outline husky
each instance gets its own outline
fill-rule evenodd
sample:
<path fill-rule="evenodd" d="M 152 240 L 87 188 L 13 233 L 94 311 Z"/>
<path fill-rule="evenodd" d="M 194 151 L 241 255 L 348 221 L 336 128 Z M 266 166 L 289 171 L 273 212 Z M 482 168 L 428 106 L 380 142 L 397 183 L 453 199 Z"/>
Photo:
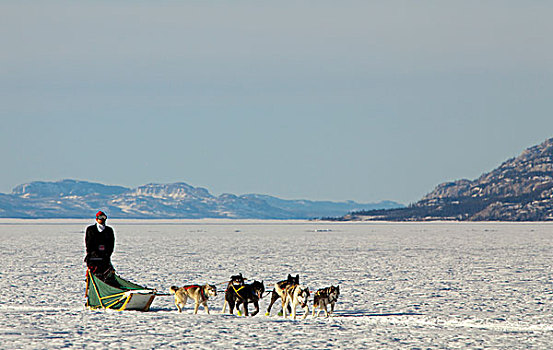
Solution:
<path fill-rule="evenodd" d="M 244 286 L 246 278 L 243 277 L 241 272 L 237 275 L 233 275 L 231 276 L 226 289 L 225 292 L 225 299 L 222 311 L 220 312 L 224 314 L 226 312 L 226 308 L 229 303 L 228 301 L 229 297 L 229 292 L 233 287 L 238 288 L 242 286 Z"/>
<path fill-rule="evenodd" d="M 335 304 L 340 294 L 339 286 L 331 286 L 330 287 L 319 289 L 314 295 L 313 313 L 313 317 L 318 317 L 321 311 L 324 311 L 326 317 L 329 317 L 334 311 Z M 331 310 L 329 314 L 326 306 L 331 305 Z M 316 314 L 315 315 L 316 309 L 318 309 Z"/>
<path fill-rule="evenodd" d="M 229 289 L 227 289 L 225 296 L 226 302 L 228 302 L 230 314 L 233 314 L 234 307 L 236 306 L 237 312 L 240 317 L 241 314 L 239 308 L 239 306 L 243 304 L 244 313 L 245 317 L 249 315 L 248 308 L 248 303 L 253 303 L 255 307 L 255 311 L 250 316 L 255 316 L 259 311 L 259 299 L 261 299 L 265 290 L 264 286 L 263 281 L 259 282 L 254 280 L 254 282 L 250 284 L 245 284 L 241 286 L 231 285 Z"/>
<path fill-rule="evenodd" d="M 209 313 L 209 309 L 207 303 L 210 296 L 216 296 L 217 294 L 216 287 L 213 285 L 206 284 L 202 286 L 198 285 L 187 285 L 180 288 L 175 286 L 170 286 L 170 293 L 175 295 L 175 304 L 179 312 L 182 312 L 182 309 L 186 303 L 189 298 L 195 300 L 194 314 L 197 314 L 198 308 L 201 303 L 208 315 Z"/>
<path fill-rule="evenodd" d="M 286 312 L 289 305 L 291 305 L 291 314 L 294 320 L 296 317 L 296 309 L 299 304 L 304 310 L 304 314 L 302 320 L 306 318 L 309 311 L 308 301 L 310 294 L 309 290 L 306 286 L 305 288 L 297 284 L 293 284 L 286 287 L 284 291 L 283 308 L 283 312 L 285 319 L 287 316 Z"/>
<path fill-rule="evenodd" d="M 237 274 L 239 275 L 232 275 L 229 281 L 229 287 L 232 283 L 232 285 L 244 285 L 244 284 L 247 279 L 242 276 L 242 273 Z"/>
<path fill-rule="evenodd" d="M 289 273 L 286 280 L 283 280 L 274 284 L 274 288 L 271 294 L 271 300 L 265 315 L 269 317 L 273 304 L 279 299 L 284 300 L 283 296 L 284 290 L 288 285 L 295 285 L 299 284 L 299 274 L 293 277 Z M 288 306 L 288 312 L 291 313 L 291 308 Z M 282 309 L 279 313 L 279 316 L 282 315 Z"/>

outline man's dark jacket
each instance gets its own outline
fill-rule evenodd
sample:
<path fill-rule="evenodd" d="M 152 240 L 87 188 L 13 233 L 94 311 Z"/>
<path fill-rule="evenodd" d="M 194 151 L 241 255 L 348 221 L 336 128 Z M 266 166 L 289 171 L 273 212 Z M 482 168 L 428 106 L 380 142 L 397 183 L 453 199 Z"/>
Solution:
<path fill-rule="evenodd" d="M 94 225 L 88 226 L 86 230 L 85 240 L 86 248 L 86 253 L 85 261 L 87 265 L 93 272 L 98 269 L 98 272 L 102 272 L 112 265 L 110 259 L 114 249 L 115 241 L 114 233 L 112 228 L 107 225 L 101 233 L 98 229 L 97 225 L 95 223 Z"/>

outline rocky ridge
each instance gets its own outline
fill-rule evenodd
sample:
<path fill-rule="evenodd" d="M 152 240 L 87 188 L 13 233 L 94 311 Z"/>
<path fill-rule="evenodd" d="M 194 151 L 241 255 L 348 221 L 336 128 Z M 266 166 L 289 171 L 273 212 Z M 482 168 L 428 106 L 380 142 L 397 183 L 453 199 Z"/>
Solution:
<path fill-rule="evenodd" d="M 474 180 L 463 179 L 458 181 L 442 183 L 416 203 L 401 209 L 362 211 L 354 212 L 342 218 L 342 220 L 382 220 L 405 221 L 445 220 L 490 221 L 542 221 L 553 220 L 553 138 L 547 140 L 541 144 L 527 149 L 518 157 L 507 160 L 498 167 Z"/>

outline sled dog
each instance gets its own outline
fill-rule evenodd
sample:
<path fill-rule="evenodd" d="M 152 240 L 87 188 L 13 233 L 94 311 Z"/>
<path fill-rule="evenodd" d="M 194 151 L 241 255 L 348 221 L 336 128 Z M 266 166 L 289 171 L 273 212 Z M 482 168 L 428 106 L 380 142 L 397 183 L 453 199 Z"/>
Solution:
<path fill-rule="evenodd" d="M 245 283 L 246 278 L 243 277 L 241 272 L 240 274 L 231 276 L 226 289 L 225 292 L 225 299 L 222 311 L 220 312 L 224 314 L 226 312 L 226 308 L 228 304 L 229 292 L 232 288 L 233 286 L 237 288 L 244 285 Z"/>
<path fill-rule="evenodd" d="M 304 310 L 303 318 L 304 320 L 309 312 L 308 300 L 310 295 L 309 289 L 306 286 L 305 288 L 300 285 L 295 284 L 293 285 L 289 285 L 285 288 L 284 292 L 283 309 L 283 314 L 286 319 L 287 315 L 286 313 L 288 305 L 290 305 L 292 310 L 291 313 L 293 319 L 296 319 L 296 310 L 297 306 L 301 306 Z"/>
<path fill-rule="evenodd" d="M 313 317 L 318 317 L 321 311 L 324 311 L 326 317 L 329 317 L 334 311 L 335 304 L 340 294 L 339 286 L 332 286 L 325 288 L 317 290 L 314 295 L 313 313 Z M 330 305 L 331 309 L 330 314 L 328 311 L 326 306 Z M 317 313 L 315 315 L 316 309 Z"/>
<path fill-rule="evenodd" d="M 231 285 L 229 289 L 226 291 L 225 298 L 228 303 L 229 307 L 230 314 L 233 314 L 234 307 L 236 306 L 237 312 L 240 317 L 241 314 L 239 308 L 240 305 L 243 305 L 244 313 L 245 317 L 249 315 L 248 308 L 248 303 L 253 303 L 255 307 L 255 311 L 250 316 L 255 316 L 259 311 L 259 299 L 261 299 L 265 290 L 264 286 L 263 281 L 259 282 L 254 280 L 254 282 L 250 284 L 246 284 L 239 286 Z"/>
<path fill-rule="evenodd" d="M 236 285 L 244 285 L 246 278 L 243 277 L 241 272 L 237 275 L 232 275 L 229 281 L 229 287 L 231 284 Z"/>
<path fill-rule="evenodd" d="M 289 273 L 286 280 L 283 280 L 274 284 L 274 288 L 271 294 L 271 300 L 266 312 L 266 316 L 269 316 L 273 305 L 278 299 L 284 300 L 283 295 L 285 288 L 289 285 L 295 285 L 299 284 L 299 274 L 293 277 Z M 291 313 L 291 308 L 288 306 L 288 312 Z M 282 314 L 282 309 L 281 312 Z"/>
<path fill-rule="evenodd" d="M 175 286 L 170 286 L 170 292 L 175 295 L 175 304 L 180 313 L 189 298 L 195 300 L 194 314 L 197 314 L 198 309 L 200 304 L 202 304 L 206 312 L 209 314 L 209 309 L 207 303 L 210 296 L 216 296 L 217 294 L 216 287 L 213 285 L 206 284 L 202 286 L 198 285 L 187 285 L 180 288 Z"/>

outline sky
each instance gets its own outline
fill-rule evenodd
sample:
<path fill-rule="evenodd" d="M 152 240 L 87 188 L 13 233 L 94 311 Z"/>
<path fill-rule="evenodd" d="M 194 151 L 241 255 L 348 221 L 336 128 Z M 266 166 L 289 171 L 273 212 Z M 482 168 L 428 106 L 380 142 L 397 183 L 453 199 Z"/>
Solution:
<path fill-rule="evenodd" d="M 148 183 L 184 182 L 207 189 L 215 195 L 259 193 L 290 199 L 377 201 L 392 200 L 406 204 L 415 202 L 440 183 L 463 178 L 474 179 L 531 146 L 553 137 L 553 47 L 551 43 L 553 3 L 549 1 L 300 1 L 20 1 L 0 1 L 0 164 L 0 193 L 9 193 L 16 185 L 33 181 L 82 180 L 134 187 Z"/>

